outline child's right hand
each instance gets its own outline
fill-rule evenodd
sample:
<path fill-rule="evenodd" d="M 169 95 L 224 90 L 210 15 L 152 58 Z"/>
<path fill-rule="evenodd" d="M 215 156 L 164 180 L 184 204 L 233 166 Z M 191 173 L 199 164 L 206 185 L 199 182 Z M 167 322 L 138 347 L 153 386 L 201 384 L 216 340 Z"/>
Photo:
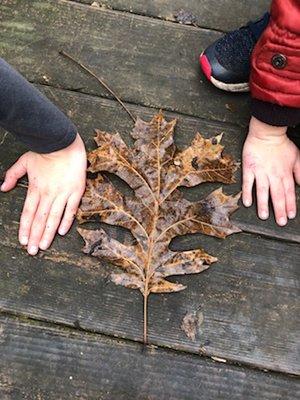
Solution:
<path fill-rule="evenodd" d="M 300 151 L 292 141 L 290 141 L 286 134 L 287 128 L 270 126 L 252 117 L 249 128 L 249 132 L 243 148 L 243 202 L 246 207 L 252 206 L 252 190 L 254 182 L 256 182 L 257 204 L 258 215 L 262 219 L 267 219 L 269 216 L 269 193 L 270 193 L 273 205 L 276 221 L 278 225 L 283 226 L 287 224 L 287 218 L 291 219 L 296 217 L 296 205 L 295 182 L 300 185 Z"/>
<path fill-rule="evenodd" d="M 20 221 L 19 236 L 20 243 L 27 246 L 29 255 L 36 255 L 39 249 L 46 250 L 51 244 L 57 231 L 61 235 L 65 235 L 71 227 L 81 199 L 85 189 L 87 158 L 84 144 L 78 133 L 76 139 L 67 147 L 51 153 L 45 154 L 40 154 L 30 151 L 22 155 L 17 161 L 6 173 L 5 180 L 0 189 L 5 192 L 9 191 L 15 187 L 19 178 L 27 173 L 29 186 Z"/>

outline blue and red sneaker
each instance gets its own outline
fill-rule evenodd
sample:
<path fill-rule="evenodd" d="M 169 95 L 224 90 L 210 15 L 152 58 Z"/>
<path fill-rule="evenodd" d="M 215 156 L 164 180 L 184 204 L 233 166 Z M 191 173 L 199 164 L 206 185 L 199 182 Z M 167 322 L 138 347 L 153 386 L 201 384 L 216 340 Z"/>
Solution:
<path fill-rule="evenodd" d="M 244 92 L 249 91 L 249 86 L 250 62 L 251 54 L 256 43 L 267 26 L 269 22 L 270 14 L 266 12 L 259 20 L 249 23 L 245 26 L 226 34 L 211 45 L 200 55 L 200 64 L 204 74 L 213 85 L 220 89 L 231 92 Z"/>

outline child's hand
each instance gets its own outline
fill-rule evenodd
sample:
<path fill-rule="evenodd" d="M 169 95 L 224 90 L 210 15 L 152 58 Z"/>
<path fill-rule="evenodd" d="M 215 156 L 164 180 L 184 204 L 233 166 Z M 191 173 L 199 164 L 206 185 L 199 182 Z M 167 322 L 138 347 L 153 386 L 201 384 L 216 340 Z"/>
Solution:
<path fill-rule="evenodd" d="M 300 184 L 300 154 L 299 150 L 293 142 L 289 140 L 286 134 L 287 127 L 276 127 L 268 125 L 252 117 L 249 129 L 249 133 L 244 145 L 243 154 L 243 204 L 248 207 L 252 204 L 252 191 L 254 180 L 256 181 L 257 203 L 258 214 L 261 219 L 267 219 L 269 215 L 269 209 L 268 204 L 270 191 L 277 224 L 283 227 L 287 222 L 287 218 L 291 219 L 296 217 L 296 206 L 295 183 Z"/>
<path fill-rule="evenodd" d="M 19 240 L 22 245 L 27 245 L 28 253 L 32 255 L 37 254 L 39 248 L 43 250 L 47 249 L 51 244 L 58 229 L 59 234 L 63 235 L 67 233 L 71 226 L 85 188 L 86 172 L 87 161 L 85 147 L 78 133 L 75 141 L 68 147 L 52 153 L 44 154 L 40 154 L 30 151 L 21 156 L 18 160 L 6 173 L 5 180 L 0 189 L 5 192 L 14 188 L 19 178 L 26 174 L 28 175 L 29 186 L 20 221 L 19 236 Z"/>

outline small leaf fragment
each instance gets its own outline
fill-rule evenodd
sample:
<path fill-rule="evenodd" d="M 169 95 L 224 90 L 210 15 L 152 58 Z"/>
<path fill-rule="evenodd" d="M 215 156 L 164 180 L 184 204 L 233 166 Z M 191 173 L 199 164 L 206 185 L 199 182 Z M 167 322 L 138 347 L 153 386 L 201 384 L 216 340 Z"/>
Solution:
<path fill-rule="evenodd" d="M 192 25 L 196 23 L 197 19 L 196 16 L 191 13 L 191 12 L 181 9 L 174 15 L 177 21 L 178 22 L 182 24 L 188 25 Z"/>
<path fill-rule="evenodd" d="M 204 317 L 202 312 L 198 310 L 199 311 L 186 313 L 182 321 L 181 328 L 185 333 L 187 337 L 191 339 L 193 341 L 195 341 L 199 328 L 202 324 L 204 320 Z"/>

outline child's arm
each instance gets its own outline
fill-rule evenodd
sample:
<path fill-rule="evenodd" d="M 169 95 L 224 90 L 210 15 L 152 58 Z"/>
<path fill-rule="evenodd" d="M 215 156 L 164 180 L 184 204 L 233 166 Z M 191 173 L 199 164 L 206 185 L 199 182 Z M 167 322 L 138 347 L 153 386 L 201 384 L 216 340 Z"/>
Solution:
<path fill-rule="evenodd" d="M 268 218 L 268 198 L 270 192 L 277 223 L 284 226 L 287 222 L 287 218 L 293 218 L 296 214 L 295 182 L 300 184 L 300 159 L 299 150 L 288 138 L 286 134 L 288 126 L 300 125 L 300 4 L 298 0 L 273 0 L 272 5 L 270 23 L 255 47 L 252 57 L 250 84 L 252 98 L 252 118 L 250 123 L 249 132 L 243 151 L 243 202 L 248 207 L 252 202 L 252 189 L 254 181 L 256 181 L 258 213 L 260 217 L 264 219 Z"/>
<path fill-rule="evenodd" d="M 73 123 L 52 103 L 20 74 L 2 59 L 0 57 L 0 126 L 12 133 L 31 150 L 40 153 L 49 153 L 66 147 L 72 143 L 75 139 L 77 131 Z"/>
<path fill-rule="evenodd" d="M 70 228 L 85 188 L 86 166 L 86 153 L 84 145 L 75 127 L 67 117 L 44 96 L 4 61 L 0 59 L 0 126 L 14 134 L 32 150 L 22 155 L 18 160 L 6 173 L 4 182 L 0 189 L 5 192 L 14 188 L 19 178 L 27 173 L 29 185 L 26 198 L 20 221 L 19 236 L 20 243 L 27 246 L 29 254 L 34 255 L 41 249 L 45 249 L 49 247 L 58 229 L 59 233 L 64 235 Z"/>

